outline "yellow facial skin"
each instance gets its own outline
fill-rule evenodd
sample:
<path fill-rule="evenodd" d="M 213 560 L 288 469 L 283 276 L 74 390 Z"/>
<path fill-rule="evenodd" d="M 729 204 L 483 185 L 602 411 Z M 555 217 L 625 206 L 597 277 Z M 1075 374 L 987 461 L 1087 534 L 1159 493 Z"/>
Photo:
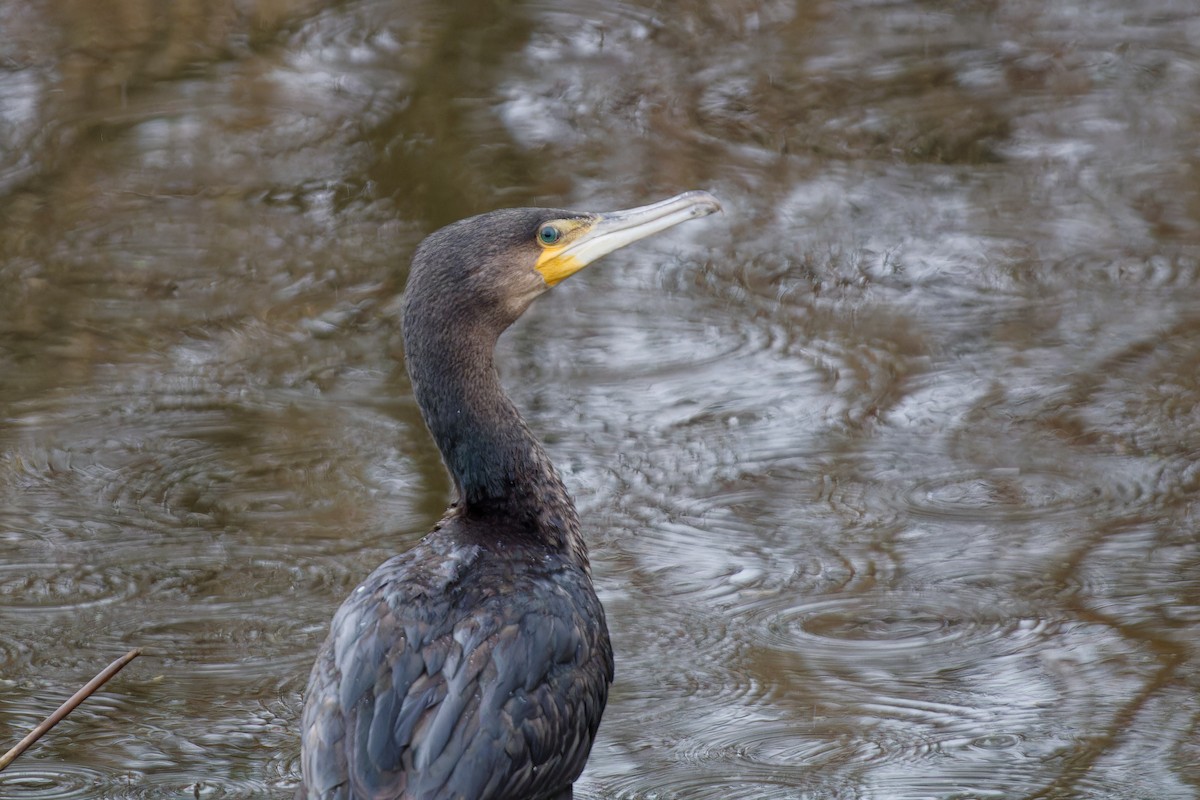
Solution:
<path fill-rule="evenodd" d="M 585 215 L 547 222 L 539 227 L 536 237 L 542 251 L 536 262 L 536 268 L 548 286 L 554 286 L 600 257 L 636 241 L 691 219 L 707 216 L 722 209 L 719 202 L 707 192 L 692 191 L 649 205 L 620 211 Z"/>
<path fill-rule="evenodd" d="M 590 262 L 579 259 L 571 246 L 595 226 L 595 220 L 579 219 L 557 220 L 546 223 L 539 228 L 539 244 L 543 249 L 536 263 L 536 268 L 549 286 L 554 286 L 581 269 Z M 541 238 L 541 232 L 547 228 L 553 228 L 559 232 L 559 238 L 552 244 L 546 244 Z"/>

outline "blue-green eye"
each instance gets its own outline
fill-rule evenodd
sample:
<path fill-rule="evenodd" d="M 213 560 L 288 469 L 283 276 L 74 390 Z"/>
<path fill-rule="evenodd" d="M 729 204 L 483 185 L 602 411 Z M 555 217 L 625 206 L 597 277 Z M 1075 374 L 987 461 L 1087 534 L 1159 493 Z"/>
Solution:
<path fill-rule="evenodd" d="M 562 235 L 558 228 L 551 225 L 546 225 L 538 230 L 538 239 L 541 244 L 546 245 L 551 245 L 555 243 L 560 239 Z"/>

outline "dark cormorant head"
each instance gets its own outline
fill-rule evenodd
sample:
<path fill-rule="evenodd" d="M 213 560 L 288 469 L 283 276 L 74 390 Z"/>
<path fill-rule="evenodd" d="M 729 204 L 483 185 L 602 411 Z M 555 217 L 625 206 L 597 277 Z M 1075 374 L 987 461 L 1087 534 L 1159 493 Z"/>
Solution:
<path fill-rule="evenodd" d="M 535 208 L 503 209 L 456 222 L 433 233 L 422 242 L 415 254 L 406 292 L 405 319 L 414 314 L 457 327 L 481 325 L 497 336 L 525 311 L 533 299 L 603 255 L 682 222 L 716 212 L 721 206 L 711 194 L 694 190 L 654 204 L 616 212 L 599 213 Z"/>

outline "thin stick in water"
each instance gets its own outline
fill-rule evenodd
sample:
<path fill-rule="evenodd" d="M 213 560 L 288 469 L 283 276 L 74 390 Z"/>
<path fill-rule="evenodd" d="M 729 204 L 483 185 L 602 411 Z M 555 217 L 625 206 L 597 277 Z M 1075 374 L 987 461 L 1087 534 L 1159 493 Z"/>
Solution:
<path fill-rule="evenodd" d="M 0 757 L 0 772 L 7 767 L 30 746 L 55 725 L 59 722 L 142 652 L 140 648 L 135 648 L 112 663 L 80 689 L 9 751 Z"/>

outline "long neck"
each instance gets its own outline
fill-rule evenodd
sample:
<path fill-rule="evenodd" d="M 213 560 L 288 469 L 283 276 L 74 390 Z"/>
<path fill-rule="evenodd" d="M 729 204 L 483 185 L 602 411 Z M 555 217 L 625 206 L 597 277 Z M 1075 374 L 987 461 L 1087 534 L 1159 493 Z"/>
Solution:
<path fill-rule="evenodd" d="M 576 509 L 549 458 L 503 390 L 492 356 L 498 334 L 483 329 L 447 331 L 445 327 L 425 324 L 422 319 L 406 319 L 405 331 L 407 362 L 417 402 L 454 481 L 462 514 L 487 524 L 489 530 L 536 541 L 561 552 L 586 567 L 587 559 Z"/>

